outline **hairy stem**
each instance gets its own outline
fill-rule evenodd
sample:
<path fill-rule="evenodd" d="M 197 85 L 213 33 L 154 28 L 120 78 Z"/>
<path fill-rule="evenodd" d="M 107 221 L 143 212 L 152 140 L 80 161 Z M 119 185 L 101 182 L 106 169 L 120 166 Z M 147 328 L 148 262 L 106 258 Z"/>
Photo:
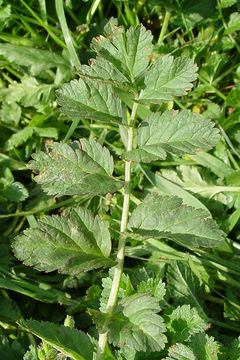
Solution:
<path fill-rule="evenodd" d="M 117 264 L 115 267 L 113 281 L 112 286 L 107 305 L 106 309 L 106 313 L 112 314 L 115 305 L 117 301 L 120 284 L 123 271 L 126 238 L 125 233 L 127 229 L 129 211 L 130 195 L 131 171 L 131 161 L 125 161 L 125 173 L 124 194 L 122 215 L 121 222 L 120 230 L 121 234 L 119 240 L 117 258 Z M 128 131 L 128 138 L 127 151 L 132 151 L 133 133 L 133 124 L 135 117 L 138 104 L 134 102 L 133 106 Z M 99 335 L 99 339 L 97 355 L 96 360 L 100 360 L 104 358 L 104 353 L 107 342 L 108 331 Z"/>

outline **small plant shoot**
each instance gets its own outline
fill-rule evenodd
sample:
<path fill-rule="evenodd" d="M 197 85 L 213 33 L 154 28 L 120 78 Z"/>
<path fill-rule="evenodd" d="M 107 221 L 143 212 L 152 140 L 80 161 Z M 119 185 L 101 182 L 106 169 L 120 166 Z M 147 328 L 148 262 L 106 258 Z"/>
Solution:
<path fill-rule="evenodd" d="M 13 248 L 16 257 L 26 265 L 41 271 L 79 276 L 83 273 L 103 269 L 108 274 L 102 280 L 102 289 L 94 285 L 87 292 L 88 297 L 96 297 L 98 305 L 88 307 L 87 316 L 91 318 L 93 331 L 88 333 L 71 326 L 33 320 L 19 321 L 21 328 L 41 339 L 49 349 L 70 359 L 79 360 L 142 359 L 165 358 L 169 360 L 180 359 L 215 359 L 215 356 L 203 357 L 199 352 L 209 351 L 212 355 L 218 346 L 206 332 L 210 320 L 201 304 L 193 299 L 196 286 L 184 295 L 187 304 L 176 307 L 166 306 L 166 289 L 160 275 L 155 277 L 141 267 L 134 280 L 124 266 L 124 260 L 135 249 L 144 249 L 146 242 L 156 249 L 164 249 L 172 244 L 189 252 L 193 249 L 201 251 L 222 245 L 224 236 L 209 212 L 195 202 L 191 206 L 180 194 L 165 195 L 157 190 L 143 189 L 138 198 L 132 195 L 133 181 L 133 170 L 137 169 L 139 176 L 145 176 L 152 162 L 164 160 L 169 156 L 195 155 L 211 150 L 220 140 L 219 132 L 214 123 L 201 115 L 187 110 L 174 110 L 172 105 L 175 99 L 186 95 L 192 89 L 197 78 L 198 67 L 190 58 L 167 55 L 153 55 L 153 35 L 140 24 L 127 30 L 112 20 L 105 26 L 103 34 L 92 40 L 91 47 L 96 57 L 78 69 L 78 78 L 67 83 L 57 90 L 57 100 L 62 112 L 72 120 L 77 118 L 92 124 L 102 124 L 119 132 L 119 136 L 126 149 L 120 154 L 107 144 L 107 134 L 102 138 L 82 138 L 78 141 L 54 142 L 47 146 L 47 151 L 35 152 L 28 166 L 35 174 L 35 180 L 46 194 L 58 197 L 65 196 L 83 198 L 82 202 L 96 198 L 114 198 L 117 193 L 121 200 L 121 218 L 113 227 L 103 217 L 80 204 L 72 207 L 61 215 L 42 216 L 35 227 L 30 227 L 14 239 Z M 182 262 L 174 261 L 168 266 L 168 276 L 172 285 L 172 293 L 180 288 L 184 277 L 189 279 L 189 287 L 198 280 Z M 117 170 L 119 166 L 124 168 L 124 177 Z"/>

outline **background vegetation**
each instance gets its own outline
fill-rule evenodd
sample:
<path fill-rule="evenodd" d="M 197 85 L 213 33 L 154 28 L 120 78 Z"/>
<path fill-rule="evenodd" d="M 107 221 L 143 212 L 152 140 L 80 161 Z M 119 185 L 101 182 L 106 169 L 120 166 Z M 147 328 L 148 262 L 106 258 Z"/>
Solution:
<path fill-rule="evenodd" d="M 175 194 L 189 201 L 198 201 L 211 212 L 213 217 L 227 236 L 223 246 L 213 250 L 190 250 L 165 242 L 159 247 L 157 241 L 141 245 L 133 240 L 131 246 L 127 248 L 126 271 L 135 279 L 151 272 L 167 282 L 167 299 L 169 306 L 188 304 L 198 308 L 210 325 L 205 331 L 220 344 L 227 344 L 240 336 L 240 235 L 239 230 L 240 206 L 240 65 L 240 0 L 173 0 L 107 1 L 103 0 L 85 1 L 66 0 L 62 11 L 62 1 L 58 1 L 57 12 L 53 1 L 8 1 L 0 0 L 0 98 L 1 102 L 0 119 L 0 260 L 0 358 L 7 360 L 22 359 L 30 345 L 34 346 L 35 340 L 17 327 L 16 321 L 32 318 L 51 321 L 62 324 L 68 315 L 72 315 L 78 329 L 90 332 L 93 325 L 86 311 L 88 307 L 94 307 L 100 293 L 102 279 L 107 276 L 107 271 L 93 271 L 77 277 L 40 273 L 21 264 L 12 256 L 11 243 L 15 236 L 28 226 L 36 226 L 36 220 L 47 214 L 58 214 L 76 204 L 81 204 L 99 214 L 111 226 L 113 239 L 117 239 L 122 203 L 121 193 L 89 200 L 86 196 L 53 198 L 44 194 L 38 185 L 32 180 L 33 176 L 27 165 L 33 152 L 43 149 L 54 140 L 65 141 L 86 136 L 92 138 L 97 137 L 101 143 L 107 145 L 112 154 L 120 155 L 124 152 L 122 130 L 110 125 L 91 123 L 87 120 L 69 119 L 60 112 L 55 99 L 55 90 L 78 75 L 76 69 L 80 63 L 84 64 L 94 55 L 89 46 L 91 39 L 102 33 L 104 26 L 112 16 L 127 28 L 141 23 L 153 32 L 155 45 L 152 61 L 161 55 L 187 56 L 195 60 L 199 68 L 199 76 L 191 93 L 170 105 L 177 109 L 189 109 L 215 121 L 221 133 L 221 140 L 212 152 L 178 158 L 168 155 L 167 161 L 156 161 L 152 167 L 144 165 L 142 177 L 139 167 L 134 167 L 132 204 L 150 192 L 155 191 L 166 194 Z M 124 169 L 120 162 L 116 169 L 118 175 L 122 177 Z M 202 359 L 218 359 L 204 355 Z M 240 349 L 238 355 L 230 359 L 240 359 Z M 69 31 L 72 41 L 67 42 Z"/>

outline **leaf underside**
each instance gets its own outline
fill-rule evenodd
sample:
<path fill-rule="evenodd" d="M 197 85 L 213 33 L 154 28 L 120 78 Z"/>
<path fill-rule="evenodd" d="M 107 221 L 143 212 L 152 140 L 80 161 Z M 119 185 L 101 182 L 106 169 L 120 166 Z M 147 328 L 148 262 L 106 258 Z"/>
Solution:
<path fill-rule="evenodd" d="M 40 152 L 33 154 L 33 160 L 29 164 L 30 169 L 36 170 L 40 174 L 34 178 L 36 182 L 40 184 L 43 190 L 49 194 L 57 196 L 85 194 L 96 195 L 115 192 L 123 186 L 122 182 L 116 180 L 111 176 L 113 171 L 113 160 L 108 150 L 92 139 L 88 140 L 82 139 L 79 144 L 77 141 L 68 144 L 64 143 L 54 143 L 50 152 L 46 153 Z"/>
<path fill-rule="evenodd" d="M 98 216 L 94 217 L 90 211 L 83 208 L 79 207 L 72 210 L 67 216 L 63 217 L 57 215 L 47 216 L 38 221 L 38 228 L 30 228 L 24 231 L 24 234 L 17 236 L 13 244 L 13 249 L 17 258 L 26 265 L 33 266 L 38 270 L 48 272 L 57 270 L 61 273 L 74 275 L 100 267 L 110 267 L 114 265 L 114 261 L 109 258 L 111 250 L 111 241 L 110 234 L 107 228 Z"/>
<path fill-rule="evenodd" d="M 183 111 L 177 112 L 173 110 L 169 110 L 162 113 L 158 112 L 152 114 L 144 120 L 141 126 L 138 130 L 138 148 L 124 154 L 125 159 L 130 160 L 148 162 L 154 160 L 166 158 L 167 152 L 175 155 L 192 154 L 201 151 L 207 151 L 217 144 L 220 138 L 218 129 L 214 128 L 214 123 L 198 114 L 187 111 Z"/>
<path fill-rule="evenodd" d="M 138 233 L 144 237 L 167 238 L 174 240 L 184 245 L 196 247 L 202 246 L 205 247 L 211 247 L 218 246 L 222 243 L 223 237 L 223 233 L 217 226 L 214 220 L 208 218 L 209 214 L 202 209 L 195 209 L 189 206 L 182 205 L 182 199 L 175 197 L 162 196 L 155 194 L 147 196 L 144 200 L 133 212 L 129 223 L 134 232 Z"/>

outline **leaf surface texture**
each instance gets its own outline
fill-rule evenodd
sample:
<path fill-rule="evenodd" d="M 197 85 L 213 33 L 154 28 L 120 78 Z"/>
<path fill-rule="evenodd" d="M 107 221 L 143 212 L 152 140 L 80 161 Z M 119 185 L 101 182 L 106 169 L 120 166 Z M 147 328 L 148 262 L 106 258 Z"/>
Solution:
<path fill-rule="evenodd" d="M 109 267 L 115 264 L 109 257 L 111 250 L 111 243 L 110 234 L 107 228 L 98 216 L 94 217 L 88 209 L 79 207 L 72 210 L 67 216 L 63 217 L 57 215 L 47 216 L 38 221 L 38 228 L 30 228 L 24 231 L 24 234 L 17 237 L 13 245 L 14 252 L 18 259 L 24 262 L 25 265 L 32 266 L 39 270 L 48 272 L 57 270 L 61 273 L 74 275 L 100 267 Z"/>
<path fill-rule="evenodd" d="M 91 140 L 82 139 L 79 144 L 77 141 L 68 144 L 64 143 L 54 143 L 50 152 L 46 153 L 40 152 L 36 153 L 32 156 L 34 160 L 29 163 L 30 168 L 39 172 L 39 175 L 35 177 L 35 181 L 41 185 L 44 191 L 51 195 L 61 196 L 64 195 L 71 195 L 86 194 L 95 195 L 115 192 L 122 187 L 122 182 L 116 180 L 111 176 L 113 171 L 113 160 L 108 150 L 95 141 Z"/>

